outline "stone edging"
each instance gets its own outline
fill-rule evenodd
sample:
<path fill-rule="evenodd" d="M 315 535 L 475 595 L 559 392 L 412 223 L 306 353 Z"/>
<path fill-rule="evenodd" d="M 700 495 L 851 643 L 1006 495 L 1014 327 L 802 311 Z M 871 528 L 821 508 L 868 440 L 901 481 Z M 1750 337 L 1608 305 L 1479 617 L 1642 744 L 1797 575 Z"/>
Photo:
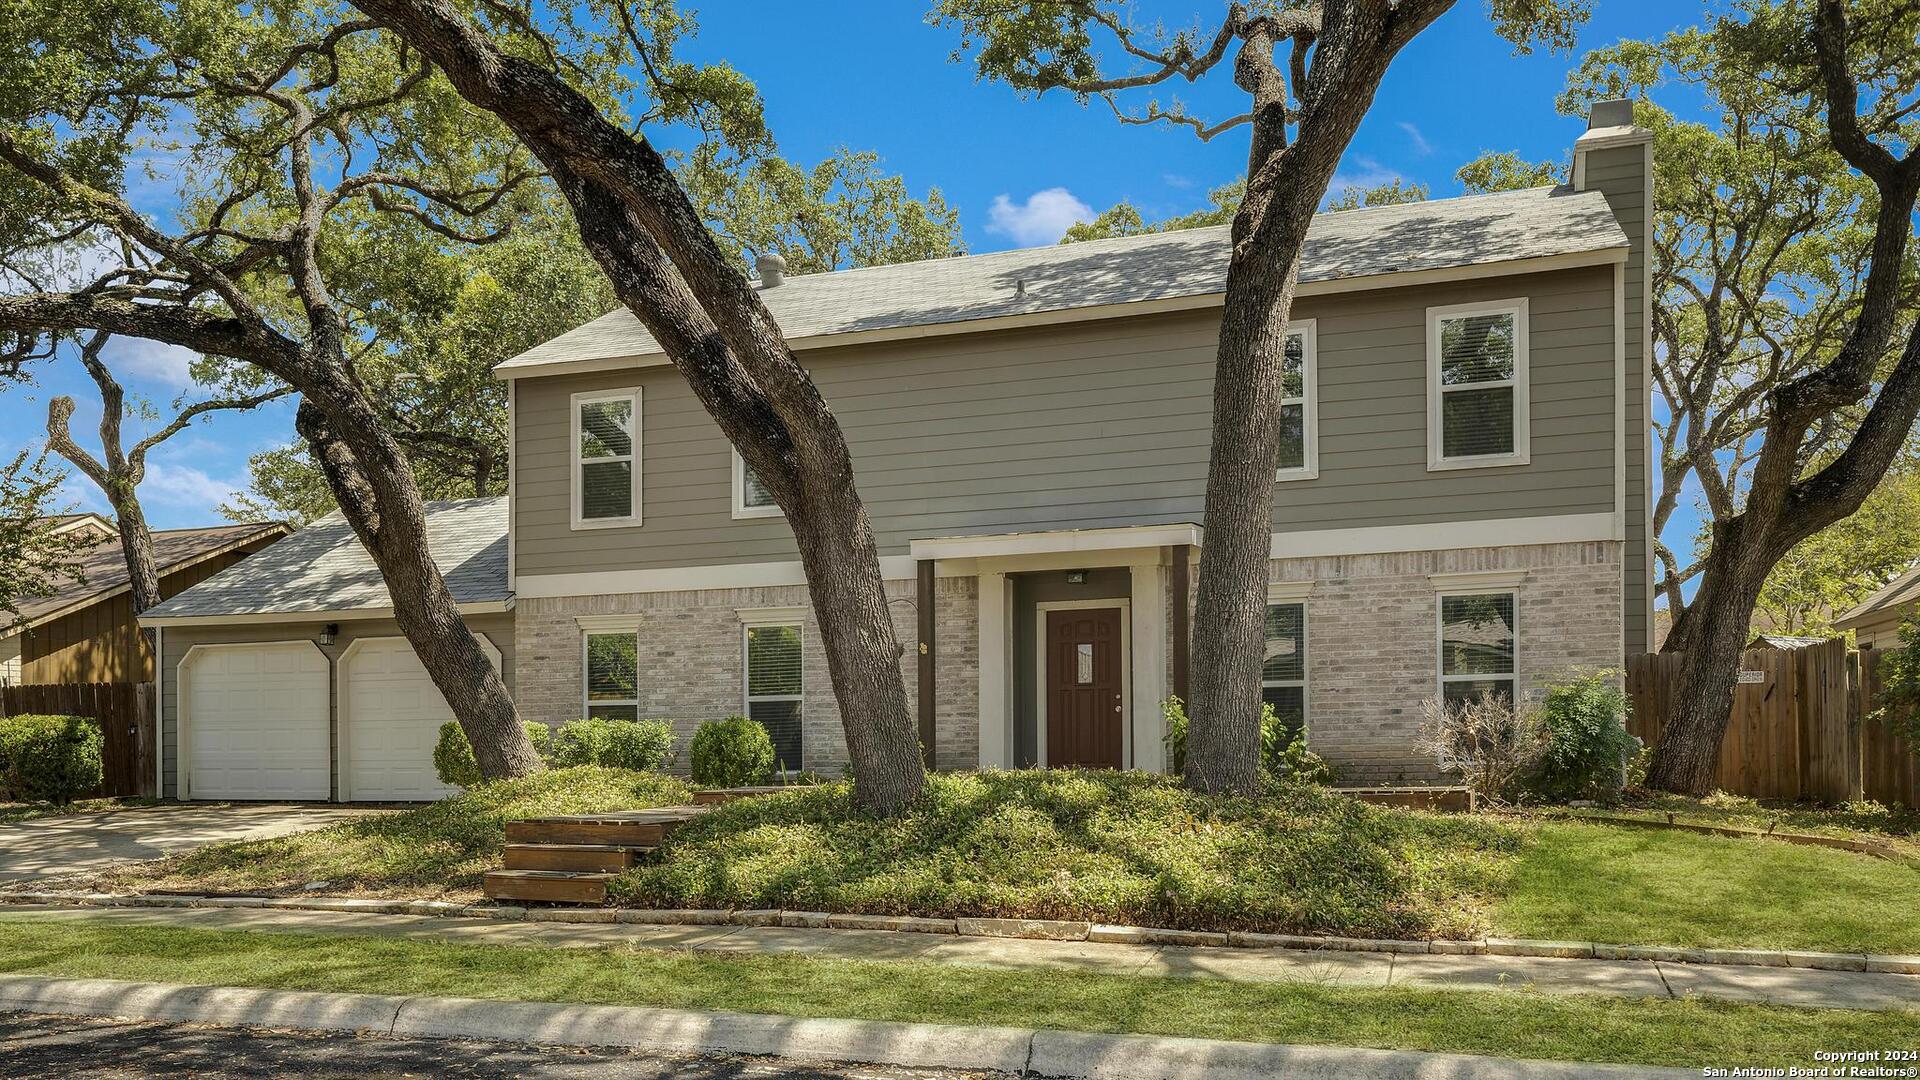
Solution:
<path fill-rule="evenodd" d="M 1413 953 L 1658 962 L 1805 969 L 1920 975 L 1920 955 L 1910 956 L 1767 949 L 1707 949 L 1492 937 L 1472 940 L 1409 940 L 1189 930 L 1089 923 L 1085 921 L 962 917 L 954 919 L 762 909 L 636 909 L 470 905 L 443 901 L 318 897 L 205 896 L 182 894 L 128 894 L 24 891 L 0 894 L 0 903 L 97 907 L 259 909 L 386 915 L 434 916 L 559 923 L 704 926 L 719 925 L 865 930 L 961 936 L 1132 944 L 1381 953 Z"/>

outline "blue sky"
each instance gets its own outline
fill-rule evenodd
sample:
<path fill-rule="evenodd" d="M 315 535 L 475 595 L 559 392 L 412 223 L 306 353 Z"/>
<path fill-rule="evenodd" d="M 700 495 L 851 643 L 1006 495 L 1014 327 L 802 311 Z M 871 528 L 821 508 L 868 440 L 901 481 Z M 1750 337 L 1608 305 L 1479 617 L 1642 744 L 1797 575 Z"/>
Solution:
<path fill-rule="evenodd" d="M 1206 192 L 1244 171 L 1245 135 L 1236 131 L 1204 145 L 1182 130 L 1120 126 L 1099 103 L 1086 108 L 1061 95 L 1022 100 L 1001 85 L 976 82 L 970 65 L 948 61 L 958 38 L 924 23 L 919 4 L 876 0 L 828 5 L 736 3 L 704 4 L 699 37 L 685 47 L 690 58 L 729 62 L 759 83 L 782 154 L 808 165 L 842 147 L 875 151 L 918 192 L 936 185 L 961 212 L 969 249 L 979 252 L 1051 242 L 1075 218 L 1128 198 L 1153 218 L 1206 206 Z M 1481 0 L 1466 0 L 1407 48 L 1391 70 L 1335 181 L 1374 185 L 1398 177 L 1428 184 L 1436 197 L 1458 193 L 1454 170 L 1484 150 L 1514 150 L 1529 158 L 1560 160 L 1583 125 L 1554 111 L 1553 101 L 1578 54 L 1517 56 L 1494 34 Z M 248 455 L 292 440 L 292 403 L 284 400 L 247 415 L 215 414 L 155 452 L 142 494 L 155 527 L 181 527 L 216 522 L 215 506 L 245 482 Z M 79 400 L 75 432 L 90 434 L 98 420 L 91 384 L 70 360 L 44 368 L 38 386 L 0 390 L 0 452 L 14 453 L 43 430 L 47 398 L 69 392 Z M 1583 32 L 1579 52 L 1629 38 L 1650 38 L 1699 20 L 1704 10 L 1692 4 L 1605 0 Z M 131 390 L 163 403 L 188 390 L 185 352 L 162 346 L 119 341 L 116 367 Z M 1245 101 L 1219 76 L 1179 94 L 1197 114 L 1232 115 Z M 1139 14 L 1177 24 L 1225 5 L 1147 1 Z M 77 481 L 71 498 L 85 508 L 101 508 L 98 492 Z M 164 192 L 143 188 L 147 209 L 164 212 Z M 1669 538 L 1679 542 L 1692 534 L 1692 522 L 1676 521 Z"/>

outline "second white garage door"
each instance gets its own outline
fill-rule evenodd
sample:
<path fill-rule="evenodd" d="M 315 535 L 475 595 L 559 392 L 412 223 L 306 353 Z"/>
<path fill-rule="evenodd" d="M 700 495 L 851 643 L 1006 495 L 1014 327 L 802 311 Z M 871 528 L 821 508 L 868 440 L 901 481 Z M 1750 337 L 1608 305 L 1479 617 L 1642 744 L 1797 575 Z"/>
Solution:
<path fill-rule="evenodd" d="M 353 643 L 340 660 L 341 732 L 342 740 L 341 799 L 357 801 L 426 801 L 439 799 L 458 791 L 438 781 L 432 757 L 440 726 L 455 717 L 405 638 L 364 638 Z"/>

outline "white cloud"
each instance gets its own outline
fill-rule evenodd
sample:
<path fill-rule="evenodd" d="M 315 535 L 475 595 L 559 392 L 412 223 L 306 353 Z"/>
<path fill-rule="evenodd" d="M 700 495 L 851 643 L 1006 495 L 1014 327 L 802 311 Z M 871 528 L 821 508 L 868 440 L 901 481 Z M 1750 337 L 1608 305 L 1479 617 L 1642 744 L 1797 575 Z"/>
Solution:
<path fill-rule="evenodd" d="M 195 385 L 189 366 L 199 357 L 196 352 L 179 346 L 138 338 L 114 337 L 102 352 L 107 366 L 117 377 L 149 383 L 173 391 L 180 391 Z"/>
<path fill-rule="evenodd" d="M 1018 205 L 1005 194 L 997 195 L 990 207 L 987 231 L 1007 236 L 1025 247 L 1058 242 L 1073 224 L 1092 220 L 1094 210 L 1064 187 L 1055 187 L 1036 192 Z"/>
<path fill-rule="evenodd" d="M 201 511 L 207 518 L 213 518 L 217 504 L 231 500 L 242 489 L 242 485 L 236 482 L 214 478 L 202 470 L 191 466 L 173 464 L 157 460 L 149 462 L 145 479 L 140 489 L 141 496 L 148 501 L 172 507 Z"/>
<path fill-rule="evenodd" d="M 1410 122 L 1402 121 L 1397 124 L 1407 136 L 1414 152 L 1420 156 L 1428 156 L 1433 152 L 1433 148 L 1418 127 Z"/>
<path fill-rule="evenodd" d="M 1192 179 L 1183 175 L 1172 173 L 1163 174 L 1162 180 L 1167 186 L 1179 189 L 1191 188 L 1194 183 Z"/>

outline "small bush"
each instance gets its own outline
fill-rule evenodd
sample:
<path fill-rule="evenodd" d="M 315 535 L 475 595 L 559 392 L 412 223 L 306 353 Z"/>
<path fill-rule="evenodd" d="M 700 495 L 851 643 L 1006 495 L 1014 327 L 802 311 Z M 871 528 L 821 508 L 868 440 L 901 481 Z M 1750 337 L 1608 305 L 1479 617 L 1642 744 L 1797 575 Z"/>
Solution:
<path fill-rule="evenodd" d="M 441 725 L 433 757 L 437 775 L 442 783 L 463 788 L 472 788 L 483 781 L 472 748 L 458 722 L 450 721 Z M 543 724 L 528 722 L 523 725 L 536 752 L 544 759 L 548 757 L 552 731 Z"/>
<path fill-rule="evenodd" d="M 551 761 L 558 767 L 593 765 L 639 771 L 662 771 L 671 759 L 673 736 L 672 728 L 666 721 L 584 718 L 563 723 L 552 738 Z"/>
<path fill-rule="evenodd" d="M 102 756 L 104 741 L 98 724 L 88 717 L 26 714 L 0 719 L 0 795 L 14 801 L 45 801 L 65 805 L 77 797 L 99 788 L 104 778 Z"/>
<path fill-rule="evenodd" d="M 708 787 L 732 787 L 765 784 L 774 772 L 774 751 L 770 736 L 763 725 L 744 716 L 735 715 L 719 721 L 710 721 L 701 725 L 692 741 L 690 751 L 690 775 L 695 784 Z"/>
<path fill-rule="evenodd" d="M 1321 784 L 1331 784 L 1337 775 L 1333 767 L 1308 748 L 1304 731 L 1290 728 L 1279 718 L 1270 704 L 1263 702 L 1261 721 L 1261 768 L 1263 776 L 1272 783 L 1290 780 Z M 1172 771 L 1177 775 L 1184 772 L 1189 721 L 1182 701 L 1178 696 L 1169 698 L 1162 704 L 1166 725 L 1165 741 Z"/>
<path fill-rule="evenodd" d="M 1495 804 L 1519 801 L 1526 794 L 1524 782 L 1536 772 L 1543 747 L 1538 711 L 1512 703 L 1492 693 L 1483 693 L 1479 698 L 1448 705 L 1438 700 L 1423 701 L 1417 749 L 1431 756 L 1443 770 L 1459 774 L 1462 783 L 1482 799 Z"/>
<path fill-rule="evenodd" d="M 1886 724 L 1920 753 L 1920 619 L 1908 618 L 1901 625 L 1899 633 L 1901 643 L 1897 648 L 1886 651 L 1880 659 L 1879 670 L 1883 685 L 1874 702 L 1876 708 L 1870 715 L 1871 719 Z"/>
<path fill-rule="evenodd" d="M 1624 721 L 1626 701 L 1623 691 L 1609 681 L 1608 672 L 1582 674 L 1550 687 L 1540 712 L 1539 734 L 1542 742 L 1535 773 L 1526 783 L 1533 793 L 1553 801 L 1611 795 L 1621 788 L 1623 764 L 1635 753 L 1635 739 L 1627 732 Z"/>

